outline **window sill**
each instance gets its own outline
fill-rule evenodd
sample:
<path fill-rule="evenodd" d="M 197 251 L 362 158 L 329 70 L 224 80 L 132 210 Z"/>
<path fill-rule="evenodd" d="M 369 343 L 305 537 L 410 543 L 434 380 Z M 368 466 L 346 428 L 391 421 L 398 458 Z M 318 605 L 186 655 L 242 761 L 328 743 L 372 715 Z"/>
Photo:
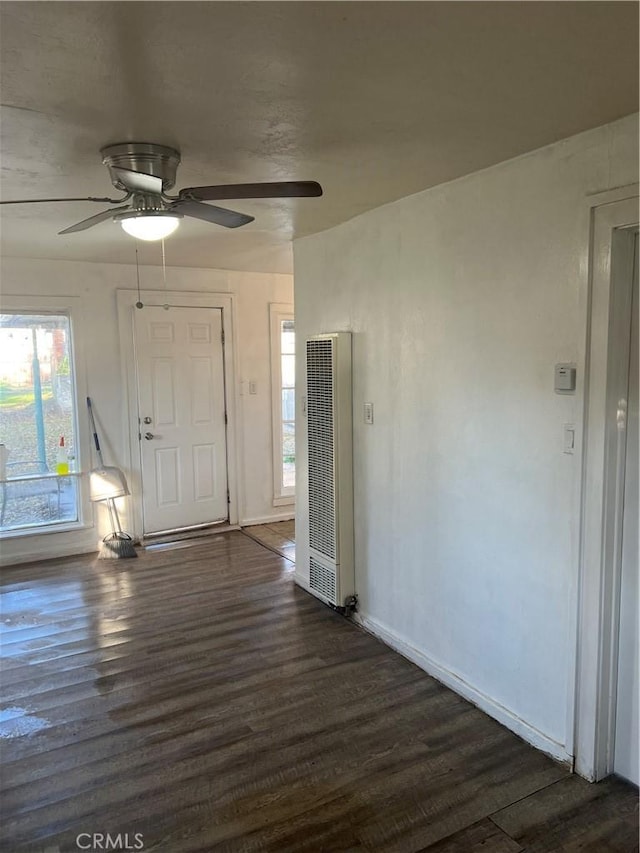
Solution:
<path fill-rule="evenodd" d="M 94 525 L 77 521 L 53 525 L 43 525 L 36 527 L 24 528 L 2 531 L 0 533 L 0 541 L 35 536 L 49 535 L 54 534 L 87 530 L 92 529 Z"/>

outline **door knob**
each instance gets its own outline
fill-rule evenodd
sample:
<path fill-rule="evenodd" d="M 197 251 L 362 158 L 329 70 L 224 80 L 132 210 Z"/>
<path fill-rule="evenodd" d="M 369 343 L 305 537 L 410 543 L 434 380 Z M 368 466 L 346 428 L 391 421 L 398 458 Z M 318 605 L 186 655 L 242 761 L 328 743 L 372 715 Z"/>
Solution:
<path fill-rule="evenodd" d="M 147 440 L 152 440 L 154 437 L 153 433 L 147 432 L 144 434 L 144 438 Z"/>

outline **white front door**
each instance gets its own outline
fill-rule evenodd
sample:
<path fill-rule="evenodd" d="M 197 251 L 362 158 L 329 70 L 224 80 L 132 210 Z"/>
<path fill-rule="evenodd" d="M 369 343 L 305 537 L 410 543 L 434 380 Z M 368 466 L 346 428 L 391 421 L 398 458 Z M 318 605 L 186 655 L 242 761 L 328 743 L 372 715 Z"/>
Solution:
<path fill-rule="evenodd" d="M 226 431 L 222 309 L 146 306 L 134 312 L 142 472 L 144 533 L 149 534 L 223 521 L 228 518 Z"/>
<path fill-rule="evenodd" d="M 635 248 L 635 262 L 632 304 L 632 317 L 627 410 L 627 427 L 623 517 L 619 639 L 614 764 L 614 772 L 638 785 L 640 774 L 639 732 L 640 649 L 638 607 L 639 583 L 639 552 L 638 548 L 639 524 L 639 447 L 638 409 L 639 405 L 639 359 L 638 316 L 640 308 L 638 293 L 638 239 L 636 235 Z"/>

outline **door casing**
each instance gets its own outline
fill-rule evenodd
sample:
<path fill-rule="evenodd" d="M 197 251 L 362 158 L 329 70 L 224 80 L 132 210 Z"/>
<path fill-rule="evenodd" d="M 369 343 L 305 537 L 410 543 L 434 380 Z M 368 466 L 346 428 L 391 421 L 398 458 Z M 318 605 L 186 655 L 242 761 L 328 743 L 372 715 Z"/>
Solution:
<path fill-rule="evenodd" d="M 236 372 L 237 359 L 235 330 L 237 326 L 233 296 L 229 294 L 156 290 L 142 290 L 139 298 L 144 305 L 197 308 L 221 308 L 225 342 L 223 351 L 227 420 L 227 458 L 229 498 L 229 525 L 237 528 L 241 503 L 239 470 L 240 437 L 240 410 Z M 135 306 L 138 299 L 138 291 L 118 289 L 117 300 L 121 361 L 121 381 L 125 392 L 123 402 L 123 445 L 128 448 L 127 468 L 130 473 L 130 484 L 131 498 L 129 502 L 131 517 L 126 519 L 129 528 L 137 539 L 142 539 L 143 530 L 142 477 L 139 447 L 138 400 L 135 356 L 133 312 L 137 310 Z"/>
<path fill-rule="evenodd" d="M 620 455 L 616 455 L 616 442 L 626 438 L 626 431 L 617 429 L 615 402 L 627 393 L 621 391 L 628 377 L 629 328 L 634 232 L 638 224 L 638 185 L 593 197 L 589 202 L 591 225 L 589 276 L 582 485 L 574 732 L 574 765 L 577 773 L 595 782 L 612 773 L 615 724 L 615 701 L 617 681 L 617 650 L 619 626 L 620 552 L 622 517 Z"/>
<path fill-rule="evenodd" d="M 613 771 L 635 784 L 639 785 L 640 756 L 638 745 L 638 700 L 640 696 L 640 674 L 638 630 L 639 575 L 638 554 L 640 513 L 638 503 L 639 440 L 638 435 L 638 393 L 640 386 L 638 374 L 638 356 L 640 352 L 638 340 L 638 324 L 640 316 L 638 297 L 638 231 L 636 228 L 633 279 L 633 296 L 631 308 L 631 346 L 629 354 L 629 388 L 626 403 L 626 453 L 623 490 L 623 518 L 620 554 L 621 572 L 619 603 L 619 636 L 617 662 L 617 693 L 615 711 L 615 741 L 613 745 Z"/>

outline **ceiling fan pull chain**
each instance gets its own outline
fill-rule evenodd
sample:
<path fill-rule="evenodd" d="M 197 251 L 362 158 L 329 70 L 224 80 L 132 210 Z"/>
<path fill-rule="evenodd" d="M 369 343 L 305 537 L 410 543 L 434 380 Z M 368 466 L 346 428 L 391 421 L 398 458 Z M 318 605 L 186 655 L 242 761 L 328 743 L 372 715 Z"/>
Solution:
<path fill-rule="evenodd" d="M 138 244 L 136 239 L 135 248 L 136 266 L 137 284 L 137 288 L 138 300 L 136 303 L 136 308 L 141 309 L 144 307 L 141 299 L 140 284 L 139 262 L 138 255 Z"/>
<path fill-rule="evenodd" d="M 166 294 L 167 294 L 166 266 L 165 249 L 165 241 L 163 238 L 161 242 L 162 254 L 162 261 L 163 279 L 165 295 L 165 299 L 167 298 Z M 169 305 L 167 301 L 163 306 L 165 310 L 169 310 Z"/>

